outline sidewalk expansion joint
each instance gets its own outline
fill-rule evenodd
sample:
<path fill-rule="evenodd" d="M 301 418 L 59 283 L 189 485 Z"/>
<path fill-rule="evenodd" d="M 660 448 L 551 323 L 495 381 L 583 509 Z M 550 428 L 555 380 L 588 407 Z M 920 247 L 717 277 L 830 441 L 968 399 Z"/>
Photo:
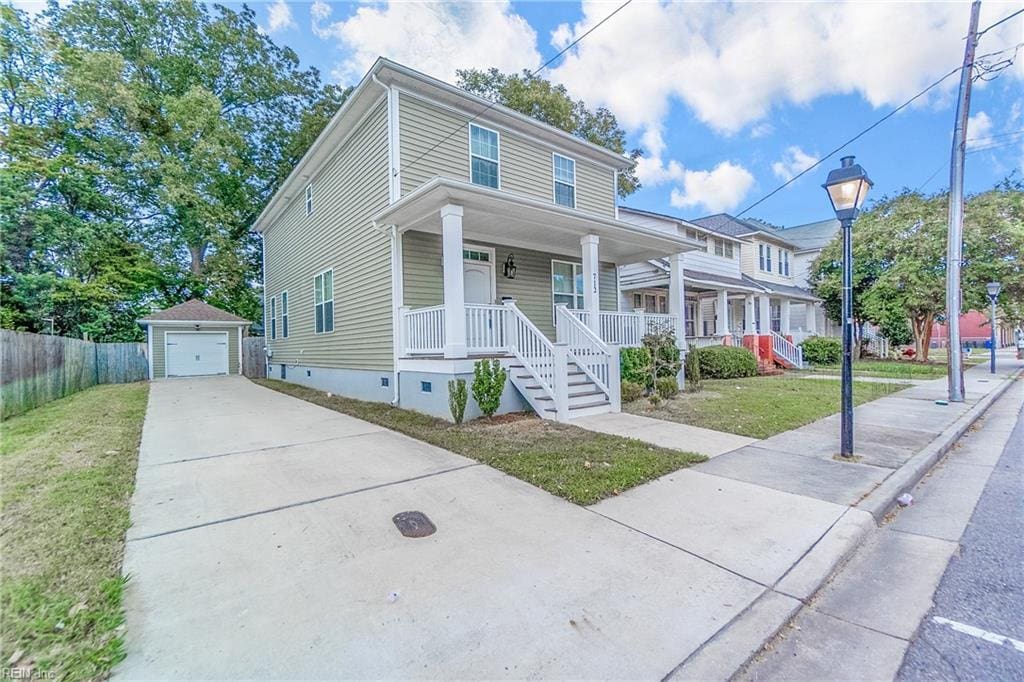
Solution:
<path fill-rule="evenodd" d="M 379 433 L 382 429 L 363 432 L 309 441 L 302 441 L 280 445 L 276 445 L 259 448 L 226 452 L 155 463 L 140 465 L 146 467 L 156 467 L 214 459 L 238 455 L 259 453 L 301 446 L 318 444 Z"/>
<path fill-rule="evenodd" d="M 300 507 L 307 506 L 348 496 L 417 481 L 482 465 L 475 462 L 456 467 L 399 480 L 382 483 L 352 490 L 286 504 L 264 509 L 214 520 L 179 528 L 126 539 L 127 543 L 153 539 L 245 519 Z"/>
<path fill-rule="evenodd" d="M 817 547 L 828 534 L 854 507 L 847 506 L 813 543 L 802 553 L 770 587 L 771 591 L 777 591 L 775 588 L 806 558 L 815 547 Z M 780 591 L 778 593 L 797 599 L 805 604 L 806 601 Z"/>

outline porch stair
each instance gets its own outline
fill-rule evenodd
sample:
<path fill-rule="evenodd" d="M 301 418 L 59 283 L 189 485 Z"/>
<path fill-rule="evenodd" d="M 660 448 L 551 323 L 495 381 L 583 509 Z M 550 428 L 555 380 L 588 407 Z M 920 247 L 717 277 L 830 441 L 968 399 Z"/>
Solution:
<path fill-rule="evenodd" d="M 787 338 L 773 331 L 770 332 L 771 350 L 771 357 L 774 362 L 781 367 L 788 369 L 803 369 L 804 365 L 802 355 L 802 348 L 794 344 Z"/>
<path fill-rule="evenodd" d="M 570 420 L 577 417 L 606 413 L 611 411 L 611 404 L 606 393 L 597 386 L 576 363 L 568 363 L 567 368 L 568 409 Z M 513 383 L 528 402 L 542 418 L 552 419 L 556 418 L 557 410 L 554 399 L 534 378 L 523 364 L 511 361 L 506 368 Z"/>

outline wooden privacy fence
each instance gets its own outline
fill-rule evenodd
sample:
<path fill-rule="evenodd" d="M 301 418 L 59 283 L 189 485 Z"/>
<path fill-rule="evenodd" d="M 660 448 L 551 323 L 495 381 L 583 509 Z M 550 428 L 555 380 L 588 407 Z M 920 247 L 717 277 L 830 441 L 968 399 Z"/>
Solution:
<path fill-rule="evenodd" d="M 5 330 L 0 330 L 0 419 L 5 419 L 51 401 L 99 384 L 133 382 L 148 379 L 148 362 L 145 343 L 95 343 L 77 339 Z"/>
<path fill-rule="evenodd" d="M 267 375 L 266 357 L 264 352 L 265 342 L 264 337 L 245 337 L 242 343 L 242 369 L 243 375 L 249 378 L 265 378 Z"/>

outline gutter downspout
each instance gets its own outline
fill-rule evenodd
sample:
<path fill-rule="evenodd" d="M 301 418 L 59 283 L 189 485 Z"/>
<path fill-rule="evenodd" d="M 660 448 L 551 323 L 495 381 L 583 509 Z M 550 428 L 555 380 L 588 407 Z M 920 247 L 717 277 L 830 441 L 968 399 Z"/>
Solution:
<path fill-rule="evenodd" d="M 400 292 L 398 280 L 400 264 L 399 253 L 399 237 L 396 225 L 379 225 L 373 221 L 372 227 L 387 233 L 390 245 L 391 261 L 391 283 L 393 331 L 392 335 L 393 357 L 393 378 L 392 382 L 393 394 L 390 404 L 398 407 L 400 400 L 400 380 L 399 361 L 400 351 L 398 341 L 400 337 Z"/>

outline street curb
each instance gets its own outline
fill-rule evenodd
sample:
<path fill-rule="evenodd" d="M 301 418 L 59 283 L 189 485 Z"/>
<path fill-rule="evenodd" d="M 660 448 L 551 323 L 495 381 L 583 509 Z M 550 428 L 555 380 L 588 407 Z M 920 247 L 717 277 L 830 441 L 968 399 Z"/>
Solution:
<path fill-rule="evenodd" d="M 869 495 L 852 507 L 870 513 L 874 518 L 876 523 L 881 523 L 885 516 L 891 509 L 900 495 L 913 489 L 934 466 L 988 409 L 991 405 L 1003 395 L 1020 375 L 1022 370 L 1018 370 L 1004 378 L 998 386 L 977 402 L 919 452 L 887 478 Z"/>

